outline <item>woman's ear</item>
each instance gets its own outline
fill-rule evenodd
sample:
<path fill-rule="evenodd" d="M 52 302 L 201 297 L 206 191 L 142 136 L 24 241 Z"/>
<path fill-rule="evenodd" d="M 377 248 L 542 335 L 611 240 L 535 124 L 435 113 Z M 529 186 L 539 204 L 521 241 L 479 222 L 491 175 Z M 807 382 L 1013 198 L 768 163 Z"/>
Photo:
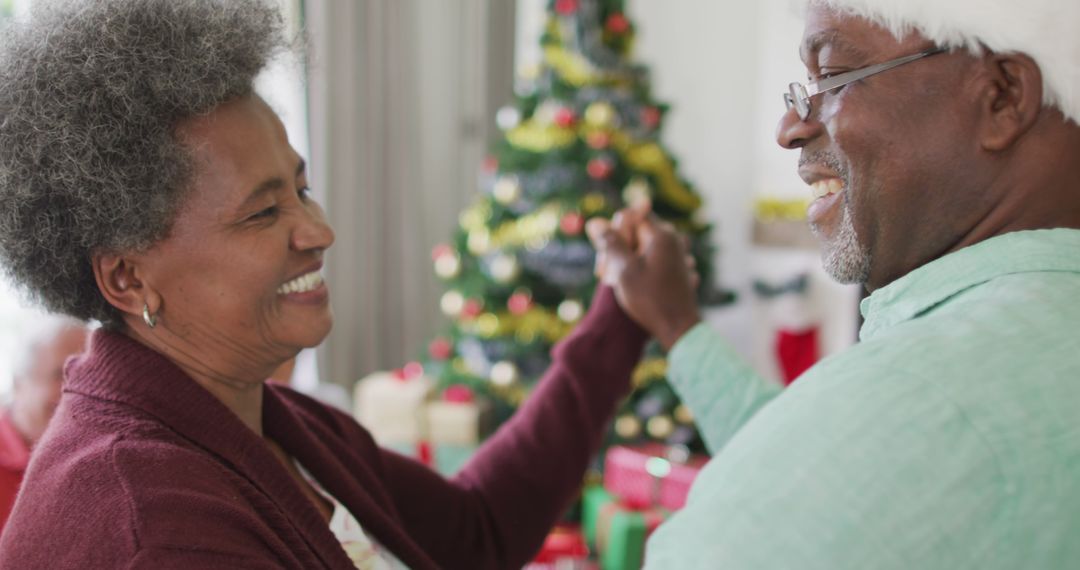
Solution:
<path fill-rule="evenodd" d="M 96 253 L 91 256 L 91 262 L 98 288 L 109 304 L 126 314 L 141 318 L 144 306 L 148 306 L 150 314 L 156 314 L 161 304 L 160 295 L 142 279 L 142 269 L 135 257 L 111 253 Z"/>
<path fill-rule="evenodd" d="M 1008 149 L 1024 134 L 1033 127 L 1041 113 L 1043 105 L 1043 79 L 1038 65 L 1027 55 L 1015 53 L 989 53 L 984 57 L 985 73 L 984 88 L 982 100 L 983 114 L 986 119 L 980 133 L 980 143 L 986 151 L 1000 151 Z"/>

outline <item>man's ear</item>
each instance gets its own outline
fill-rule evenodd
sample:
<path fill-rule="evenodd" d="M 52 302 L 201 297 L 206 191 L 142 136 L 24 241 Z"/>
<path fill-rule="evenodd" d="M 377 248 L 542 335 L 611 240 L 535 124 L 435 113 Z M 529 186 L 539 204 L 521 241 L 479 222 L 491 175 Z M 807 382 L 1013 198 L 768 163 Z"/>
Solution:
<path fill-rule="evenodd" d="M 155 314 L 160 308 L 161 298 L 153 288 L 142 279 L 143 271 L 136 257 L 110 253 L 96 253 L 91 256 L 92 266 L 99 289 L 107 301 L 122 312 L 140 318 L 145 304 L 149 307 L 150 314 Z"/>
<path fill-rule="evenodd" d="M 1008 149 L 1036 123 L 1043 106 L 1043 78 L 1038 65 L 1027 55 L 1015 53 L 988 53 L 983 57 L 984 75 L 980 80 L 984 86 L 980 102 L 985 120 L 980 133 L 980 142 L 983 149 L 996 152 Z"/>

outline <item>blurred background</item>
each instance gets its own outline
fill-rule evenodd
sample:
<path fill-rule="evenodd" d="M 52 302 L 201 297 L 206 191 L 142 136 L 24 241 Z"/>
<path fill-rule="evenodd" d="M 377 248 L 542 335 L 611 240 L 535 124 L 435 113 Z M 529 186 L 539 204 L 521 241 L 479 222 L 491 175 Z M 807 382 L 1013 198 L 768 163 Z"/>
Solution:
<path fill-rule="evenodd" d="M 305 30 L 312 48 L 307 62 L 282 62 L 262 78 L 259 91 L 278 110 L 298 151 L 309 158 L 316 197 L 325 205 L 338 237 L 326 267 L 335 313 L 335 329 L 324 345 L 299 357 L 292 380 L 300 388 L 331 387 L 345 405 L 353 383 L 375 371 L 397 369 L 407 362 L 428 358 L 429 342 L 445 329 L 448 318 L 439 303 L 447 287 L 432 269 L 432 249 L 450 240 L 460 226 L 459 215 L 481 191 L 482 168 L 501 132 L 495 117 L 515 99 L 515 88 L 542 60 L 541 42 L 551 0 L 356 0 L 348 2 L 281 0 L 283 11 L 295 31 Z M 650 71 L 653 97 L 669 105 L 659 138 L 704 202 L 698 217 L 711 224 L 716 285 L 734 294 L 734 301 L 708 310 L 705 317 L 764 374 L 782 381 L 786 366 L 778 349 L 794 335 L 813 330 L 814 349 L 819 357 L 855 342 L 859 288 L 836 286 L 820 271 L 817 252 L 800 218 L 810 192 L 795 174 L 797 153 L 780 149 L 773 140 L 775 125 L 784 109 L 781 94 L 788 83 L 806 77 L 797 52 L 802 26 L 791 0 L 725 3 L 708 0 L 625 0 L 623 9 L 635 28 L 632 58 Z M 4 284 L 0 286 L 0 393 L 9 389 L 13 341 L 38 316 Z M 11 20 L 31 10 L 32 0 L 0 0 L 0 18 Z"/>

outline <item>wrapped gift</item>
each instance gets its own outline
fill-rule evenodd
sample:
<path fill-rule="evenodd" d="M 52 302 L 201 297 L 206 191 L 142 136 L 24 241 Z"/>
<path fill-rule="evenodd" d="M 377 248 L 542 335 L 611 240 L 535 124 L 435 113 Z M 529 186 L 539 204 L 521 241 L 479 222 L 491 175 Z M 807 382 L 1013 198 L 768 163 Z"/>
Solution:
<path fill-rule="evenodd" d="M 588 487 L 583 496 L 583 524 L 587 540 L 594 545 L 600 561 L 601 570 L 638 570 L 644 562 L 645 545 L 648 537 L 669 515 L 669 511 L 658 507 L 636 508 L 620 502 L 618 498 L 599 486 Z"/>
<path fill-rule="evenodd" d="M 435 398 L 428 401 L 425 407 L 423 432 L 426 441 L 430 443 L 432 455 L 431 465 L 439 472 L 448 476 L 455 475 L 473 455 L 481 442 L 489 435 L 494 426 L 493 407 L 489 399 L 474 394 L 467 386 L 455 385 L 447 388 Z"/>
<path fill-rule="evenodd" d="M 586 544 L 585 539 L 578 526 L 556 526 L 545 540 L 544 544 L 532 563 L 525 566 L 524 570 L 590 570 L 595 567 L 588 560 L 589 550 Z"/>
<path fill-rule="evenodd" d="M 646 444 L 638 446 L 612 446 L 605 455 L 604 487 L 630 507 L 660 506 L 670 510 L 678 510 L 684 506 L 691 486 L 699 471 L 709 459 L 704 455 L 688 455 L 679 448 L 672 448 L 659 444 Z"/>
<path fill-rule="evenodd" d="M 477 446 L 490 432 L 493 425 L 492 406 L 489 400 L 476 395 L 466 386 L 453 385 L 444 390 L 440 397 L 428 402 L 425 407 L 426 431 L 426 439 L 437 447 L 442 445 L 455 446 Z"/>
<path fill-rule="evenodd" d="M 378 372 L 365 377 L 356 384 L 354 394 L 355 415 L 358 422 L 365 426 L 380 445 L 410 449 L 426 438 L 423 425 L 425 409 L 434 381 L 423 374 L 423 369 L 417 365 L 411 365 L 401 370 L 393 372 Z"/>

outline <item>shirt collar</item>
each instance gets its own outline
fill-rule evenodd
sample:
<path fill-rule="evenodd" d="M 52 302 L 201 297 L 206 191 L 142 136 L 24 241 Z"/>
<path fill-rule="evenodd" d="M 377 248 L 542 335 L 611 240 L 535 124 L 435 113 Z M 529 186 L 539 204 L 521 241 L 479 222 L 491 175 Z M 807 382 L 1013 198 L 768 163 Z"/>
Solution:
<path fill-rule="evenodd" d="M 1080 230 L 1062 228 L 1058 229 L 1020 231 L 993 237 L 925 264 L 873 293 L 862 302 L 860 308 L 865 321 L 860 331 L 860 340 L 867 340 L 903 322 L 916 317 L 960 292 L 1005 275 L 1030 272 L 1080 272 Z"/>

